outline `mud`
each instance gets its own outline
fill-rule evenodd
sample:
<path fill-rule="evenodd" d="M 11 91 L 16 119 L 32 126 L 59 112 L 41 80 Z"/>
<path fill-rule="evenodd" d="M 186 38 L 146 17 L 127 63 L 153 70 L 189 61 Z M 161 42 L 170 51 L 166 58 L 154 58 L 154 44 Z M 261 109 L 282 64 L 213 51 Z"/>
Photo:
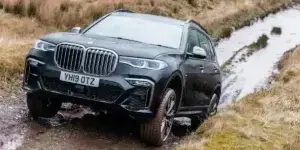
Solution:
<path fill-rule="evenodd" d="M 50 119 L 41 118 L 35 122 L 30 118 L 25 101 L 25 92 L 20 92 L 16 94 L 0 91 L 0 149 L 6 150 L 15 149 L 154 149 L 143 144 L 139 139 L 138 134 L 138 126 L 136 122 L 125 116 L 118 116 L 101 113 L 96 113 L 88 108 L 81 106 L 69 104 L 64 104 L 61 111 L 54 117 Z M 233 32 L 231 37 L 226 39 L 221 40 L 216 50 L 218 54 L 220 65 L 226 64 L 227 73 L 224 73 L 223 94 L 221 98 L 221 107 L 225 107 L 240 99 L 244 96 L 260 88 L 264 88 L 267 83 L 269 78 L 276 70 L 276 63 L 285 52 L 300 43 L 300 6 L 295 7 L 275 14 L 270 15 L 262 20 L 259 20 L 252 25 Z M 270 38 L 266 47 L 259 50 L 248 57 L 244 57 L 248 50 L 247 46 L 256 41 L 261 34 L 266 34 Z M 176 127 L 175 125 L 173 131 L 178 136 L 178 131 L 182 131 L 183 137 L 186 133 L 186 128 L 189 124 L 189 120 L 185 118 L 179 118 Z M 180 142 L 180 137 L 172 135 L 167 144 L 159 149 L 171 149 Z M 274 26 L 282 28 L 282 35 L 271 35 L 271 30 Z"/>
<path fill-rule="evenodd" d="M 138 137 L 138 124 L 133 120 L 125 116 L 117 116 L 100 113 L 96 113 L 86 107 L 69 104 L 65 104 L 61 111 L 54 117 L 50 119 L 41 118 L 36 121 L 32 120 L 27 110 L 25 103 L 25 96 L 23 92 L 20 97 L 12 96 L 2 96 L 0 106 L 0 149 L 10 150 L 11 149 L 60 149 L 141 149 L 152 149 L 140 141 Z M 178 138 L 173 135 L 164 147 L 158 149 L 171 149 L 172 146 L 178 144 Z"/>

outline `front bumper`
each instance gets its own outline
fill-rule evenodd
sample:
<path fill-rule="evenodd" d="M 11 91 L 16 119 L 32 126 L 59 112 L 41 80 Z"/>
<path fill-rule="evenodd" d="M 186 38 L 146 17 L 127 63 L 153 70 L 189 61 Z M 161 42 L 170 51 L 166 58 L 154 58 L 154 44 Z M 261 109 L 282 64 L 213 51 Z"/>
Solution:
<path fill-rule="evenodd" d="M 54 96 L 62 101 L 71 102 L 99 108 L 109 111 L 127 112 L 131 116 L 137 118 L 144 118 L 153 117 L 154 113 L 152 103 L 155 93 L 155 82 L 148 79 L 134 78 L 126 77 L 119 75 L 114 75 L 107 77 L 99 77 L 100 79 L 99 87 L 90 87 L 61 81 L 59 80 L 61 69 L 55 66 L 47 64 L 34 58 L 27 58 L 26 61 L 23 85 L 23 89 L 29 92 L 42 92 L 50 97 Z"/>

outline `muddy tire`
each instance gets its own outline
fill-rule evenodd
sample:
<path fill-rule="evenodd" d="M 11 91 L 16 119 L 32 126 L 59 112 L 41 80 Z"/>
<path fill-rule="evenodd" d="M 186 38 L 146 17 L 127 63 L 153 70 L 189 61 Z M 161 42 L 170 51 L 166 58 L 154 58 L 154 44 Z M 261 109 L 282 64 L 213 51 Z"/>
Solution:
<path fill-rule="evenodd" d="M 219 96 L 218 98 L 217 94 L 214 94 L 211 99 L 210 105 L 209 106 L 205 111 L 203 114 L 199 115 L 192 116 L 190 117 L 191 121 L 191 124 L 190 131 L 196 131 L 198 128 L 208 117 L 216 115 L 218 111 L 219 100 Z"/>
<path fill-rule="evenodd" d="M 214 94 L 211 99 L 211 102 L 209 107 L 207 111 L 207 113 L 209 117 L 212 116 L 216 115 L 218 111 L 219 99 L 218 95 L 216 94 Z"/>
<path fill-rule="evenodd" d="M 170 134 L 174 119 L 175 108 L 176 98 L 176 94 L 174 90 L 172 89 L 167 89 L 162 99 L 156 114 L 156 116 L 149 121 L 141 124 L 140 127 L 140 135 L 142 140 L 146 143 L 153 146 L 160 146 L 164 144 Z"/>
<path fill-rule="evenodd" d="M 43 117 L 48 118 L 52 117 L 56 115 L 61 106 L 61 102 L 54 101 L 46 96 L 42 96 L 41 94 L 36 94 L 28 93 L 27 96 L 27 105 L 30 113 L 34 119 L 37 119 L 39 117 Z"/>

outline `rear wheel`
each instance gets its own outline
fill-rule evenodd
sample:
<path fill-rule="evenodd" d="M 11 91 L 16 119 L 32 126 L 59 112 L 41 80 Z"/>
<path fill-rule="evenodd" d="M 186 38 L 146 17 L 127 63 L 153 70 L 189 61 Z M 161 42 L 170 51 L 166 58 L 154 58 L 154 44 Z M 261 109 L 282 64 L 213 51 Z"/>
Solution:
<path fill-rule="evenodd" d="M 161 101 L 160 105 L 158 109 L 155 117 L 149 121 L 140 125 L 140 133 L 142 140 L 143 140 L 147 143 L 156 146 L 161 146 L 166 141 L 170 134 L 174 119 L 175 110 L 176 96 L 175 91 L 172 89 L 167 89 Z"/>
<path fill-rule="evenodd" d="M 218 94 L 214 94 L 211 99 L 209 107 L 207 108 L 203 114 L 199 115 L 192 116 L 190 117 L 191 121 L 191 125 L 190 130 L 194 131 L 197 130 L 197 129 L 204 121 L 205 120 L 209 117 L 217 114 L 218 109 L 219 99 L 217 95 Z"/>
<path fill-rule="evenodd" d="M 208 116 L 212 116 L 216 115 L 218 111 L 219 99 L 218 95 L 216 94 L 214 94 L 211 99 L 211 102 L 209 107 L 207 111 L 208 115 Z"/>
<path fill-rule="evenodd" d="M 48 97 L 38 93 L 27 93 L 27 105 L 30 113 L 33 117 L 35 119 L 39 118 L 37 117 L 42 117 L 49 118 L 55 116 L 61 106 L 61 102 L 55 101 L 52 99 Z"/>

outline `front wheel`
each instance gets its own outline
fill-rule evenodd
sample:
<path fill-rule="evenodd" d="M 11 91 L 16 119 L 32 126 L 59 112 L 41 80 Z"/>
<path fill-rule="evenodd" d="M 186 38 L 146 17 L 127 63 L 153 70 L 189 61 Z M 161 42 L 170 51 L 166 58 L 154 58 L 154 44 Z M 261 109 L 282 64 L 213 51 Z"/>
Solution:
<path fill-rule="evenodd" d="M 30 113 L 34 119 L 38 119 L 36 118 L 41 117 L 49 118 L 55 116 L 61 106 L 61 102 L 55 101 L 52 99 L 48 97 L 38 93 L 27 93 L 27 105 Z"/>
<path fill-rule="evenodd" d="M 159 146 L 163 145 L 165 141 L 166 141 L 170 134 L 174 119 L 175 109 L 176 98 L 176 94 L 174 90 L 172 89 L 167 89 L 161 101 L 160 105 L 158 109 L 155 117 L 149 121 L 140 125 L 140 135 L 142 139 L 143 140 L 147 143 L 155 146 Z"/>

